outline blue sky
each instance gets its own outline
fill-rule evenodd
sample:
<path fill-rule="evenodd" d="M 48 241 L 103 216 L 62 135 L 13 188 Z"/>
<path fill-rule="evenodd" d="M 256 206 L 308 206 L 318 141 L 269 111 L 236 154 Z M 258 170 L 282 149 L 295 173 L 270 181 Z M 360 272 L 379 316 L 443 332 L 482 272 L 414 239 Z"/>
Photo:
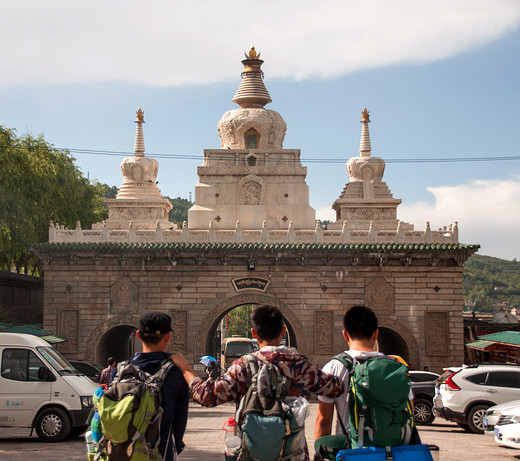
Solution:
<path fill-rule="evenodd" d="M 0 73 L 0 123 L 21 133 L 42 134 L 56 147 L 129 152 L 133 150 L 135 110 L 141 106 L 145 113 L 146 152 L 196 157 L 192 159 L 160 159 L 159 185 L 164 195 L 188 197 L 197 182 L 196 167 L 201 164 L 204 148 L 220 148 L 216 126 L 224 111 L 238 107 L 230 102 L 240 82 L 243 54 L 253 43 L 262 54 L 265 82 L 274 102 L 265 107 L 280 112 L 288 126 L 284 147 L 302 149 L 302 161 L 307 167 L 311 204 L 323 220 L 332 216 L 330 207 L 348 180 L 344 162 L 359 153 L 360 111 L 366 106 L 371 112 L 372 154 L 386 160 L 476 157 L 519 156 L 520 136 L 520 2 L 508 0 L 443 0 L 419 2 L 408 0 L 250 2 L 245 10 L 244 3 L 232 0 L 183 5 L 163 0 L 153 2 L 93 1 L 85 4 L 62 0 L 2 2 L 0 37 L 7 46 Z M 428 219 L 434 229 L 458 220 L 461 242 L 482 244 L 480 253 L 509 259 L 520 258 L 520 160 L 483 162 L 431 163 L 387 163 L 384 179 L 396 198 L 402 198 L 397 217 L 422 229 Z M 74 153 L 80 168 L 93 179 L 118 187 L 122 180 L 119 164 L 122 157 Z"/>

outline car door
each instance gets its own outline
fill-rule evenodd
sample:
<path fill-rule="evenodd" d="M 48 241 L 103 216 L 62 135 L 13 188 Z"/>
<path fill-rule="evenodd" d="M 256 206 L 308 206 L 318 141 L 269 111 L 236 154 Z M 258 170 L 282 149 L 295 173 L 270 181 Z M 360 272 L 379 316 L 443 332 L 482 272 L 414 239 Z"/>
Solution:
<path fill-rule="evenodd" d="M 487 398 L 497 404 L 519 399 L 520 397 L 520 371 L 514 370 L 509 371 L 507 370 L 498 370 L 494 371 L 489 371 L 485 386 L 485 393 Z"/>
<path fill-rule="evenodd" d="M 49 402 L 51 393 L 51 382 L 38 379 L 38 374 L 40 367 L 45 366 L 32 350 L 24 348 L 12 347 L 5 347 L 1 352 L 0 381 L 0 426 L 13 427 L 30 427 L 35 409 L 39 408 L 43 402 Z"/>

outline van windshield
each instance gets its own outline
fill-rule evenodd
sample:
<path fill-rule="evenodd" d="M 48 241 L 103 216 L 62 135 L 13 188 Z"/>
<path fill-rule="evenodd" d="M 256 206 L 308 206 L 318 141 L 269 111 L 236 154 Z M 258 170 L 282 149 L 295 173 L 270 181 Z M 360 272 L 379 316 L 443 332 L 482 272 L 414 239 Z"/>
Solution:
<path fill-rule="evenodd" d="M 225 356 L 232 358 L 237 358 L 254 351 L 254 349 L 251 341 L 233 341 L 226 344 L 225 352 Z"/>
<path fill-rule="evenodd" d="M 79 372 L 63 357 L 57 352 L 53 347 L 42 346 L 37 348 L 38 351 L 46 360 L 60 375 L 69 374 L 79 374 Z"/>

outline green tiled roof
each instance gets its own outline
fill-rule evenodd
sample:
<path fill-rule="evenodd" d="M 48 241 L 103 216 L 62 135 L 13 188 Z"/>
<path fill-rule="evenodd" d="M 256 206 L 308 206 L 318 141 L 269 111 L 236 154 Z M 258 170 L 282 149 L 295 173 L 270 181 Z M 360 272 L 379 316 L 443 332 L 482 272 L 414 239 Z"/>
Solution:
<path fill-rule="evenodd" d="M 483 350 L 493 344 L 495 343 L 491 341 L 481 340 L 477 340 L 466 344 L 467 347 L 475 349 Z"/>
<path fill-rule="evenodd" d="M 520 331 L 505 331 L 501 332 L 493 333 L 490 334 L 479 336 L 479 340 L 492 341 L 506 344 L 510 344 L 520 346 Z"/>
<path fill-rule="evenodd" d="M 148 251 L 155 250 L 194 251 L 229 250 L 257 250 L 270 251 L 295 250 L 320 251 L 325 250 L 336 251 L 383 252 L 406 251 L 425 251 L 432 252 L 455 251 L 476 251 L 481 245 L 469 244 L 430 244 L 390 243 L 310 243 L 125 243 L 41 243 L 33 244 L 32 248 L 37 251 L 74 251 L 111 250 L 115 251 L 128 250 Z"/>
<path fill-rule="evenodd" d="M 28 334 L 40 337 L 46 341 L 50 343 L 58 343 L 68 341 L 68 339 L 54 334 L 50 331 L 40 328 L 29 325 L 22 325 L 16 326 L 4 323 L 0 323 L 0 332 L 21 333 Z"/>

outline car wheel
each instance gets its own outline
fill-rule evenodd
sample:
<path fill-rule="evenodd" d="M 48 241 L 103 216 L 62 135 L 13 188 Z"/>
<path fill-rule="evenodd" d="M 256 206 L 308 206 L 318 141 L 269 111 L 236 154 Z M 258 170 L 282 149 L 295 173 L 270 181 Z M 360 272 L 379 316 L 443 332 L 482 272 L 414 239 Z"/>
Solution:
<path fill-rule="evenodd" d="M 59 408 L 52 407 L 46 409 L 39 413 L 36 419 L 35 427 L 38 437 L 45 442 L 59 442 L 65 439 L 69 435 L 71 428 L 71 424 L 68 416 L 65 411 Z"/>
<path fill-rule="evenodd" d="M 431 425 L 436 416 L 433 413 L 433 403 L 425 399 L 414 399 L 414 419 L 417 425 Z"/>
<path fill-rule="evenodd" d="M 485 415 L 486 411 L 489 407 L 489 405 L 476 405 L 470 409 L 467 415 L 467 424 L 469 428 L 472 432 L 477 433 L 484 434 L 484 428 L 483 419 Z"/>

